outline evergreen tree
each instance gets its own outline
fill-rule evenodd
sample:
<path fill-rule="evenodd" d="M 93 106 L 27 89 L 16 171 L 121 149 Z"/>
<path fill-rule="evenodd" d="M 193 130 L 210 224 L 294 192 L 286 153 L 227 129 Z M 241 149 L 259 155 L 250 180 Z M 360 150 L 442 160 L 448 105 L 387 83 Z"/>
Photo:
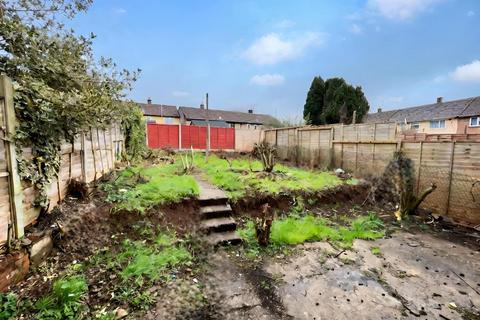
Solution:
<path fill-rule="evenodd" d="M 353 112 L 356 111 L 356 121 L 360 122 L 362 118 L 369 110 L 369 104 L 362 91 L 361 87 L 354 87 L 346 83 L 343 78 L 332 78 L 325 81 L 321 80 L 322 86 L 318 85 L 316 80 L 321 78 L 315 77 L 308 93 L 304 111 L 304 116 L 308 124 L 318 125 L 323 124 L 341 123 L 350 124 L 353 120 Z"/>
<path fill-rule="evenodd" d="M 304 106 L 304 117 L 306 124 L 318 125 L 322 123 L 321 117 L 323 113 L 324 103 L 325 83 L 321 77 L 315 77 L 312 82 L 307 97 L 306 102 Z"/>

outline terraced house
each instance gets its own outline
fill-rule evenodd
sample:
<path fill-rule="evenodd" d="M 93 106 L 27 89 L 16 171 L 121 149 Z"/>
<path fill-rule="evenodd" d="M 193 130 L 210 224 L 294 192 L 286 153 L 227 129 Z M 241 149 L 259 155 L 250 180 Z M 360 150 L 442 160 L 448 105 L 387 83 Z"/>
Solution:
<path fill-rule="evenodd" d="M 144 115 L 146 123 L 167 124 L 182 124 L 189 125 L 206 126 L 207 122 L 212 127 L 217 127 L 241 129 L 248 129 L 257 130 L 274 127 L 277 127 L 280 123 L 277 119 L 269 115 L 253 113 L 253 109 L 249 109 L 245 112 L 232 111 L 215 109 L 205 109 L 203 105 L 196 107 L 178 107 L 170 105 L 158 104 L 153 104 L 150 98 L 146 103 L 139 103 Z"/>
<path fill-rule="evenodd" d="M 463 135 L 480 134 L 480 96 L 450 101 L 444 101 L 441 97 L 437 98 L 436 103 L 393 110 L 383 111 L 379 108 L 377 113 L 368 113 L 363 120 L 364 123 L 384 123 L 393 122 L 398 123 L 397 132 L 401 133 L 436 134 L 456 134 Z"/>

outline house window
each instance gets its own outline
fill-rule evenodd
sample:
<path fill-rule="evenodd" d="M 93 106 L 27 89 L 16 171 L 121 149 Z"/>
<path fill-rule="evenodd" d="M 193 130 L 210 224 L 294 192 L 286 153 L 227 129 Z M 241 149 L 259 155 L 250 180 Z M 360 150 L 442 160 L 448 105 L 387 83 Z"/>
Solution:
<path fill-rule="evenodd" d="M 169 117 L 165 117 L 164 119 L 164 123 L 167 124 L 173 124 L 173 118 Z"/>
<path fill-rule="evenodd" d="M 418 130 L 419 130 L 420 126 L 419 122 L 414 122 L 412 123 L 411 124 L 411 129 Z"/>
<path fill-rule="evenodd" d="M 445 128 L 445 120 L 431 120 L 430 123 L 430 128 L 433 129 L 441 129 Z"/>
<path fill-rule="evenodd" d="M 480 116 L 475 116 L 477 117 L 471 117 L 470 120 L 470 126 L 472 127 L 476 127 L 480 126 Z"/>

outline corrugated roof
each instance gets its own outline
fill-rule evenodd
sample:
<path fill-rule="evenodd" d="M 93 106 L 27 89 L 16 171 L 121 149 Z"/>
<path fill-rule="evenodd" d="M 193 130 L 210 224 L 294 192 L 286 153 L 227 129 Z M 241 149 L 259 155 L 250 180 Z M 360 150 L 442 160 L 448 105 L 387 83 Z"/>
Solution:
<path fill-rule="evenodd" d="M 269 115 L 261 114 L 249 113 L 230 111 L 210 109 L 207 110 L 205 109 L 189 107 L 179 107 L 179 112 L 184 115 L 187 120 L 206 120 L 208 115 L 208 120 L 223 120 L 227 122 L 240 123 L 261 124 L 272 125 L 279 122 L 273 117 Z"/>
<path fill-rule="evenodd" d="M 446 119 L 450 119 L 460 117 L 468 117 L 474 115 L 480 115 L 480 97 L 474 97 L 463 99 L 443 102 L 406 108 L 368 114 L 364 117 L 363 122 L 368 123 L 403 122 L 407 121 L 408 123 L 422 121 Z"/>
<path fill-rule="evenodd" d="M 140 106 L 145 116 L 154 116 L 171 117 L 178 118 L 180 117 L 177 109 L 176 106 L 157 104 L 149 104 L 139 103 Z"/>

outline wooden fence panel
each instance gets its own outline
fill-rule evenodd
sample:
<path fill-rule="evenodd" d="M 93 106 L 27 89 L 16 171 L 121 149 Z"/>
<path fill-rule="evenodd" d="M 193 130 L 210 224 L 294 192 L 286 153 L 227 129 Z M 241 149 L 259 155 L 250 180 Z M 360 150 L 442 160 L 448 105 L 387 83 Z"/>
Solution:
<path fill-rule="evenodd" d="M 480 225 L 480 142 L 423 141 L 419 142 L 396 142 L 396 123 L 391 123 L 374 125 L 364 124 L 351 125 L 347 126 L 340 125 L 270 130 L 264 136 L 276 142 L 280 158 L 293 161 L 293 149 L 300 148 L 300 160 L 307 161 L 313 166 L 342 168 L 353 173 L 359 177 L 378 176 L 383 174 L 395 151 L 401 149 L 413 162 L 415 190 L 417 194 L 427 188 L 434 182 L 438 188 L 422 203 L 422 207 L 442 215 L 447 215 L 458 221 Z"/>
<path fill-rule="evenodd" d="M 437 186 L 436 191 L 429 195 L 422 204 L 422 207 L 430 209 L 443 214 L 447 213 L 447 201 L 449 190 L 450 170 L 450 166 L 452 154 L 452 143 L 423 143 L 420 178 L 419 183 L 419 191 L 420 193 L 427 188 L 434 182 Z"/>
<path fill-rule="evenodd" d="M 10 221 L 11 212 L 10 207 L 9 178 L 9 174 L 7 166 L 7 155 L 5 146 L 7 137 L 3 128 L 6 127 L 4 111 L 5 106 L 3 96 L 0 105 L 0 140 L 1 138 L 0 145 L 0 243 L 6 241 L 7 237 L 8 229 L 8 225 Z"/>
<path fill-rule="evenodd" d="M 465 221 L 474 224 L 480 224 L 480 143 L 455 142 L 452 170 L 449 198 L 448 215 L 457 220 Z"/>

